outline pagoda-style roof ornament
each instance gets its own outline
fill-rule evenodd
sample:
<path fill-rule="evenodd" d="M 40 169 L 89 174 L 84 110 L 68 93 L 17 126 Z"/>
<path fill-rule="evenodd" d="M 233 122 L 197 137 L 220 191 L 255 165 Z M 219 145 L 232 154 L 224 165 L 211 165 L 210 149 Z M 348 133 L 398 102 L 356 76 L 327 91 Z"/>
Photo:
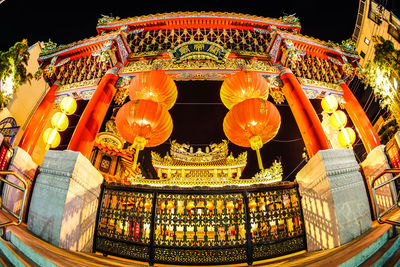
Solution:
<path fill-rule="evenodd" d="M 204 152 L 201 148 L 197 148 L 197 152 L 194 152 L 194 148 L 186 144 L 178 144 L 174 139 L 171 143 L 170 154 L 171 152 L 171 159 L 179 160 L 180 161 L 185 162 L 189 165 L 200 163 L 204 163 L 208 162 L 209 163 L 218 161 L 222 159 L 226 159 L 228 155 L 228 142 L 225 140 L 218 144 L 212 144 L 206 147 Z M 244 160 L 244 164 L 246 163 Z"/>
<path fill-rule="evenodd" d="M 343 40 L 341 43 L 341 48 L 350 52 L 355 52 L 356 50 L 356 43 L 350 38 L 346 40 Z"/>
<path fill-rule="evenodd" d="M 117 21 L 121 18 L 117 17 L 115 17 L 106 15 L 102 15 L 102 17 L 98 19 L 98 25 L 104 24 L 112 22 Z"/>
<path fill-rule="evenodd" d="M 174 140 L 171 143 L 170 153 L 167 153 L 163 158 L 156 152 L 151 153 L 153 166 L 157 172 L 159 180 L 145 179 L 141 176 L 131 177 L 127 179 L 133 184 L 137 183 L 160 186 L 165 185 L 190 186 L 214 186 L 237 185 L 249 185 L 257 183 L 270 183 L 282 180 L 282 167 L 280 162 L 274 162 L 272 167 L 263 171 L 252 178 L 248 179 L 241 178 L 242 173 L 247 163 L 247 152 L 244 152 L 235 157 L 228 151 L 228 141 L 224 140 L 218 144 L 212 144 L 206 147 L 203 151 L 200 147 L 195 150 L 192 146 L 185 144 L 180 144 Z"/>
<path fill-rule="evenodd" d="M 57 48 L 57 43 L 54 43 L 50 38 L 48 42 L 44 42 L 44 47 L 42 48 L 42 52 L 45 53 L 47 53 Z"/>
<path fill-rule="evenodd" d="M 161 157 L 158 153 L 154 152 L 151 153 L 153 166 L 156 170 L 159 178 L 165 180 L 174 180 L 179 183 L 179 181 L 183 182 L 188 180 L 204 182 L 214 180 L 230 180 L 239 179 L 243 170 L 247 163 L 247 152 L 243 152 L 236 158 L 231 155 L 228 156 L 228 142 L 225 140 L 218 144 L 212 144 L 206 147 L 204 152 L 200 147 L 195 152 L 192 146 L 185 144 L 179 144 L 174 140 L 171 144 L 170 154 L 167 153 L 165 157 Z"/>
<path fill-rule="evenodd" d="M 281 17 L 280 16 L 280 20 L 286 23 L 293 24 L 300 24 L 300 22 L 299 18 L 295 16 L 297 14 L 293 14 L 289 15 L 285 15 Z"/>

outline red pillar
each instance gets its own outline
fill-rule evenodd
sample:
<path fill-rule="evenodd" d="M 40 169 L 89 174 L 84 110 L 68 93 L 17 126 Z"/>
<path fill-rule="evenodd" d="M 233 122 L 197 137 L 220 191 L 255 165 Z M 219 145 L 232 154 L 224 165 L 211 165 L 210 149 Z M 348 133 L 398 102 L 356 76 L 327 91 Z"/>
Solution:
<path fill-rule="evenodd" d="M 332 148 L 325 134 L 320 121 L 311 103 L 305 94 L 299 82 L 289 68 L 283 68 L 280 74 L 280 78 L 283 82 L 283 86 L 282 90 L 287 101 L 290 107 L 298 126 L 309 155 L 311 157 L 316 154 L 320 150 L 324 150 Z"/>
<path fill-rule="evenodd" d="M 55 91 L 60 85 L 57 80 L 51 87 L 34 113 L 29 122 L 19 143 L 19 147 L 23 149 L 28 153 L 32 155 L 34 149 L 42 131 L 53 108 L 53 103 L 55 99 Z"/>
<path fill-rule="evenodd" d="M 339 84 L 343 91 L 343 97 L 345 101 L 344 106 L 357 131 L 362 142 L 365 148 L 367 153 L 368 153 L 376 147 L 380 145 L 379 137 L 377 136 L 369 119 L 360 104 L 347 85 L 343 80 L 339 80 Z"/>
<path fill-rule="evenodd" d="M 116 91 L 115 85 L 118 79 L 118 67 L 114 67 L 106 73 L 99 83 L 92 97 L 89 101 L 76 127 L 67 149 L 80 152 L 86 157 L 89 158 L 95 138 L 101 126 L 110 104 Z"/>

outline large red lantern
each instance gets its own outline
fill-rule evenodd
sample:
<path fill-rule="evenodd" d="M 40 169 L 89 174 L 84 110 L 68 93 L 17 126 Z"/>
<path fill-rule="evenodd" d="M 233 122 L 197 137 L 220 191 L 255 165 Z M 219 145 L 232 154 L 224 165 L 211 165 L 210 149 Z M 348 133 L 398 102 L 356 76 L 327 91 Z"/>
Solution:
<path fill-rule="evenodd" d="M 148 71 L 142 72 L 133 78 L 130 84 L 129 89 L 129 96 L 131 100 L 140 99 L 145 99 L 154 101 L 159 103 L 165 106 L 168 111 L 175 104 L 177 97 L 177 88 L 175 82 L 166 74 L 160 71 L 154 70 Z"/>
<path fill-rule="evenodd" d="M 162 105 L 153 101 L 140 99 L 142 100 L 133 100 L 123 105 L 118 112 L 116 116 L 115 121 L 118 130 L 122 137 L 128 142 L 132 143 L 132 147 L 136 149 L 133 168 L 135 169 L 138 156 L 138 152 L 146 147 L 151 147 L 159 145 L 165 142 L 172 133 L 173 125 L 172 119 L 166 108 Z"/>
<path fill-rule="evenodd" d="M 281 121 L 281 117 L 278 110 L 271 102 L 257 98 L 251 98 L 243 101 L 235 105 L 226 115 L 224 119 L 223 126 L 224 133 L 230 141 L 237 145 L 245 147 L 250 147 L 257 152 L 257 156 L 260 169 L 263 169 L 261 158 L 259 150 L 266 143 L 276 136 L 280 127 Z"/>
<path fill-rule="evenodd" d="M 269 88 L 265 78 L 258 73 L 253 71 L 241 71 L 226 79 L 223 83 L 220 90 L 220 96 L 223 103 L 229 110 L 235 105 L 247 99 L 254 98 L 259 98 L 267 100 L 269 93 Z"/>

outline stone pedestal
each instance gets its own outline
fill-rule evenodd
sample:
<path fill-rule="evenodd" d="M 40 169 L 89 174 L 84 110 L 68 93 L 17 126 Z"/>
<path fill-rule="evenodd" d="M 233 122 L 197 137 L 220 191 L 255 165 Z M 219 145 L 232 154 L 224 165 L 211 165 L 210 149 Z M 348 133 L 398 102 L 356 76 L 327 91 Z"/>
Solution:
<path fill-rule="evenodd" d="M 95 223 L 101 184 L 104 178 L 81 153 L 72 151 L 50 151 L 46 153 L 33 191 L 28 220 L 27 229 L 47 242 L 64 249 L 86 252 L 92 252 Z"/>
<path fill-rule="evenodd" d="M 31 191 L 32 184 L 37 170 L 38 166 L 32 159 L 30 155 L 24 150 L 18 147 L 14 147 L 14 152 L 9 165 L 8 170 L 13 171 L 17 173 L 24 178 L 28 185 L 28 187 L 24 210 L 24 214 L 23 218 L 25 218 L 27 211 L 27 207 L 28 201 Z M 9 209 L 17 214 L 19 214 L 21 207 L 23 196 L 23 192 L 20 190 L 5 184 L 3 190 L 2 197 L 3 205 Z M 7 175 L 6 179 L 15 184 L 22 186 L 22 182 L 12 175 Z"/>
<path fill-rule="evenodd" d="M 348 149 L 331 149 L 319 151 L 297 174 L 296 179 L 299 184 L 299 192 L 302 198 L 302 205 L 305 224 L 307 245 L 308 251 L 314 251 L 333 248 L 344 244 L 352 240 L 368 230 L 372 227 L 370 209 L 366 192 L 362 176 L 359 172 L 359 167 L 354 157 L 353 151 Z"/>
<path fill-rule="evenodd" d="M 375 177 L 384 170 L 391 168 L 387 157 L 385 151 L 385 145 L 380 145 L 371 151 L 367 156 L 367 157 L 360 165 L 362 168 L 366 181 L 373 209 L 375 219 L 377 218 L 375 202 L 372 193 L 372 182 Z M 380 213 L 388 209 L 393 203 L 393 199 L 391 194 L 391 190 L 395 190 L 395 186 L 394 183 L 391 183 L 376 190 L 377 201 L 379 210 Z M 380 184 L 392 178 L 392 174 L 384 174 L 375 184 L 375 186 Z"/>

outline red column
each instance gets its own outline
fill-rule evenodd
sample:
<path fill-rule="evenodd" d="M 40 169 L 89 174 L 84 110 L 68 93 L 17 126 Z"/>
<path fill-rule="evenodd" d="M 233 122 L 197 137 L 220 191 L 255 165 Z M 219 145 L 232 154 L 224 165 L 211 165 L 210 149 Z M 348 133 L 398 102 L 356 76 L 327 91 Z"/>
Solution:
<path fill-rule="evenodd" d="M 380 145 L 379 137 L 377 136 L 369 119 L 360 104 L 347 85 L 343 80 L 339 80 L 339 84 L 343 90 L 343 97 L 345 101 L 344 106 L 358 133 L 361 140 L 362 141 L 367 153 L 368 153 L 376 147 Z"/>
<path fill-rule="evenodd" d="M 67 149 L 80 152 L 89 159 L 93 144 L 93 143 L 100 128 L 116 90 L 114 86 L 118 79 L 118 67 L 114 67 L 106 73 L 99 83 L 92 97 L 89 101 L 76 127 Z"/>
<path fill-rule="evenodd" d="M 311 157 L 316 154 L 320 150 L 324 150 L 332 148 L 325 134 L 320 121 L 311 103 L 305 94 L 299 82 L 289 68 L 283 68 L 280 74 L 280 78 L 283 82 L 283 86 L 282 90 L 287 101 L 290 107 L 298 126 L 309 155 Z"/>
<path fill-rule="evenodd" d="M 19 147 L 23 149 L 28 153 L 32 155 L 34 149 L 42 131 L 53 108 L 53 103 L 55 99 L 55 91 L 60 85 L 57 80 L 51 87 L 34 113 L 29 122 L 19 143 Z"/>

